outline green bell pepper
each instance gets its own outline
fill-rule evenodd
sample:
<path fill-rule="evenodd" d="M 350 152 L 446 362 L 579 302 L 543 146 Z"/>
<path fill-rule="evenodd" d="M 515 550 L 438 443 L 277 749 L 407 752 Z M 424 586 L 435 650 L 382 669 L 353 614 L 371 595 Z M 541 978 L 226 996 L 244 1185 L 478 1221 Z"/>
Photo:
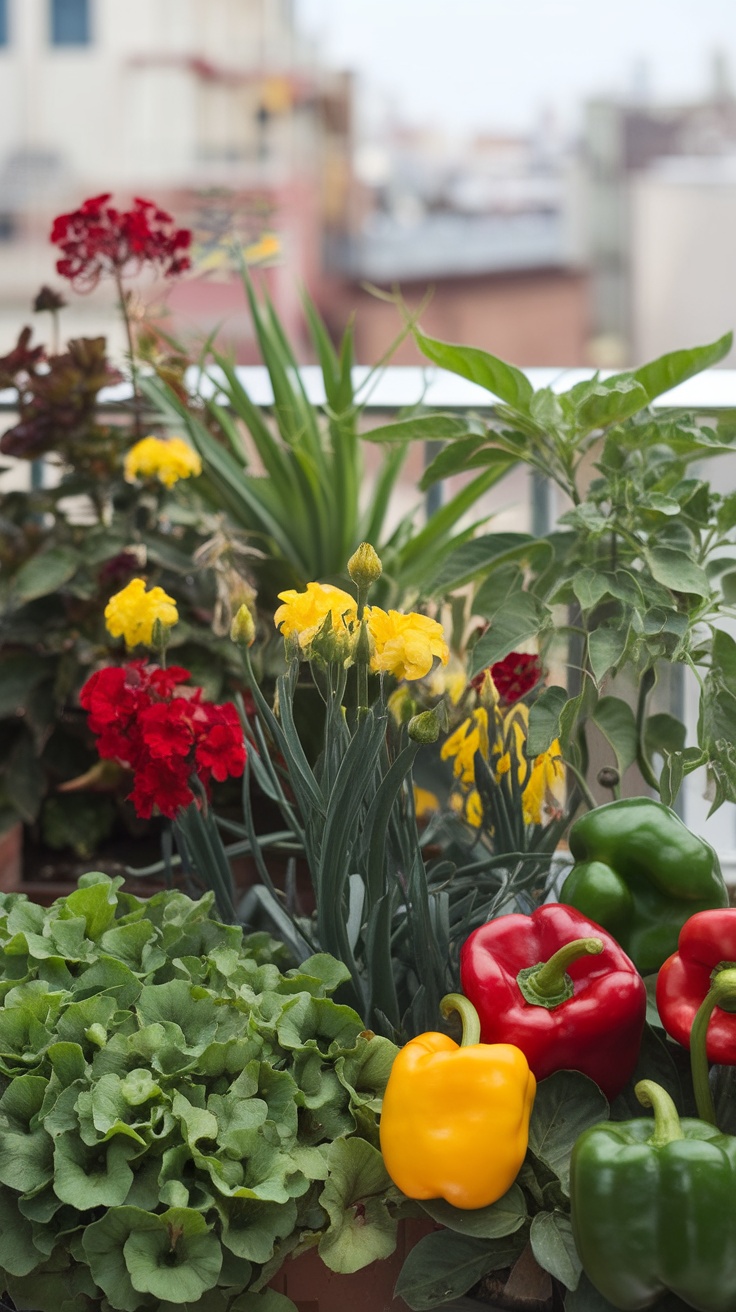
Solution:
<path fill-rule="evenodd" d="M 570 1185 L 572 1231 L 580 1259 L 588 1278 L 613 1306 L 626 1312 L 649 1308 L 668 1290 L 699 1312 L 732 1312 L 736 1307 L 736 1253 L 733 1212 L 736 1189 L 736 1138 L 722 1134 L 713 1126 L 695 1119 L 680 1120 L 670 1097 L 661 1087 L 645 1079 L 635 1086 L 640 1103 L 654 1108 L 654 1117 L 595 1125 L 581 1134 L 572 1151 Z"/>
<path fill-rule="evenodd" d="M 570 830 L 569 847 L 575 862 L 560 891 L 559 900 L 574 907 L 614 936 L 642 974 L 654 973 L 677 948 L 679 931 L 693 913 L 728 906 L 728 894 L 714 849 L 690 831 L 673 810 L 652 799 L 641 797 L 618 800 L 596 808 L 579 817 Z"/>

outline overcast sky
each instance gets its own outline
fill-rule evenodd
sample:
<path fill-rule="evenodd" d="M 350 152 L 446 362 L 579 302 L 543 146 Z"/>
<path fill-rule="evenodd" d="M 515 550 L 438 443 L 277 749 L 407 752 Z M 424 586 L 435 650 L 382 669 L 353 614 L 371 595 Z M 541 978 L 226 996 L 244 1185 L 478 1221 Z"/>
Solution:
<path fill-rule="evenodd" d="M 388 100 L 403 121 L 444 124 L 450 132 L 524 128 L 533 124 L 543 110 L 552 110 L 567 131 L 576 129 L 579 103 L 595 93 L 626 94 L 643 70 L 653 103 L 701 98 L 711 83 L 714 50 L 721 49 L 729 59 L 732 87 L 736 89 L 736 0 L 469 0 L 296 0 L 296 11 L 303 27 L 317 38 L 319 51 L 332 63 L 357 70 L 369 105 Z"/>

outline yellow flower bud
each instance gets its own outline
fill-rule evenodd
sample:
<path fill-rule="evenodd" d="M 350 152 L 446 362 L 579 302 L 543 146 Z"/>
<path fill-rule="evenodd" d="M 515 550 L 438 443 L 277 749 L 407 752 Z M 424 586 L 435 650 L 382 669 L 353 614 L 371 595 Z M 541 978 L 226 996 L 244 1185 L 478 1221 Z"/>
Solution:
<path fill-rule="evenodd" d="M 246 604 L 241 604 L 232 621 L 230 632 L 231 640 L 238 645 L 248 647 L 252 646 L 256 636 L 255 623 L 251 612 Z"/>
<path fill-rule="evenodd" d="M 375 550 L 369 543 L 363 541 L 349 560 L 347 567 L 351 579 L 358 588 L 365 591 L 382 576 L 382 563 Z"/>

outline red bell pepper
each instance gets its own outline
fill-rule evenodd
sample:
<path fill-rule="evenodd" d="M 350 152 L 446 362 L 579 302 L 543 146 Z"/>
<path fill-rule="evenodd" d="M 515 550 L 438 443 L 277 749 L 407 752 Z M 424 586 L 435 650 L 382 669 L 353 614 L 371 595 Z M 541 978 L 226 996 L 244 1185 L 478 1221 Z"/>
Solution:
<path fill-rule="evenodd" d="M 572 907 L 555 903 L 543 905 L 531 915 L 511 914 L 494 919 L 473 932 L 462 947 L 460 958 L 462 990 L 479 1012 L 483 1043 L 513 1043 L 523 1051 L 538 1081 L 563 1068 L 580 1071 L 595 1081 L 610 1101 L 626 1085 L 636 1066 L 646 1012 L 646 988 L 635 966 L 610 934 Z"/>
<path fill-rule="evenodd" d="M 677 951 L 663 963 L 657 977 L 656 1000 L 662 1024 L 670 1036 L 690 1050 L 696 1099 L 700 1118 L 715 1124 L 713 1102 L 708 1087 L 708 1062 L 736 1066 L 736 907 L 698 912 L 687 920 L 680 931 Z"/>

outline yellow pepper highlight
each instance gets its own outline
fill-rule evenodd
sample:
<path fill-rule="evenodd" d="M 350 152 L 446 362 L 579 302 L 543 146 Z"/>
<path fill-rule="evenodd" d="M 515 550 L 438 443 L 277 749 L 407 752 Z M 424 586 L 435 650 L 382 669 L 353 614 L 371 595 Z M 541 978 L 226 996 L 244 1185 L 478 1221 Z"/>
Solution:
<path fill-rule="evenodd" d="M 462 1047 L 440 1032 L 427 1032 L 408 1042 L 395 1059 L 384 1097 L 380 1125 L 381 1150 L 390 1179 L 411 1199 L 442 1198 L 461 1210 L 489 1206 L 507 1192 L 521 1168 L 527 1149 L 530 1117 L 536 1090 L 536 1080 L 523 1053 L 515 1045 L 472 1043 Z"/>

